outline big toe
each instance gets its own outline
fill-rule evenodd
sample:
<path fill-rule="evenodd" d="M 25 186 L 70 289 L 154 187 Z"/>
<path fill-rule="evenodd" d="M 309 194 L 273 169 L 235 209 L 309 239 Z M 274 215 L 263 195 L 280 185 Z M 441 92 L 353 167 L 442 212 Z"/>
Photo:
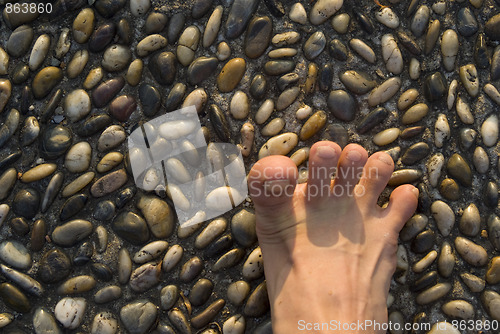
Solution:
<path fill-rule="evenodd" d="M 278 217 L 285 212 L 290 212 L 293 196 L 297 182 L 298 174 L 297 168 L 293 161 L 287 157 L 281 156 L 270 156 L 262 159 L 255 163 L 248 175 L 248 184 L 249 192 L 257 212 L 262 216 Z"/>

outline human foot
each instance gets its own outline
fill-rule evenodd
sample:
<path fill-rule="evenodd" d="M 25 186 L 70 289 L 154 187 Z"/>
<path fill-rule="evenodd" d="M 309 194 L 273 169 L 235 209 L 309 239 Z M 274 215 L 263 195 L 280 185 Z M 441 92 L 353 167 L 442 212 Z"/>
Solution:
<path fill-rule="evenodd" d="M 271 156 L 260 160 L 253 167 L 248 176 L 249 191 L 255 205 L 259 243 L 262 250 L 273 324 L 273 332 L 277 334 L 302 332 L 313 333 L 327 332 L 344 333 L 386 333 L 367 326 L 357 328 L 351 323 L 366 325 L 366 321 L 381 324 L 387 322 L 386 300 L 392 275 L 395 271 L 398 234 L 405 222 L 411 217 L 417 206 L 418 190 L 410 185 L 401 185 L 393 191 L 386 209 L 377 205 L 377 201 L 393 171 L 393 161 L 386 153 L 378 152 L 369 157 L 366 151 L 360 145 L 350 144 L 342 150 L 336 143 L 324 141 L 313 145 L 310 149 L 308 183 L 297 184 L 298 170 L 290 158 L 282 156 Z M 322 330 L 315 330 L 315 324 L 319 324 Z M 351 327 L 345 330 L 339 330 L 347 324 Z"/>

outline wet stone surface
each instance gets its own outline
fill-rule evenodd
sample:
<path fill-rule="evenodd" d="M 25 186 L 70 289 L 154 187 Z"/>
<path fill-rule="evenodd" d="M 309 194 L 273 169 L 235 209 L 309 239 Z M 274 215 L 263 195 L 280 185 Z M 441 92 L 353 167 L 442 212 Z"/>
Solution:
<path fill-rule="evenodd" d="M 498 285 L 500 281 L 499 137 L 500 73 L 500 2 L 496 0 L 444 1 L 359 1 L 354 5 L 342 0 L 293 1 L 273 0 L 157 0 L 65 0 L 54 2 L 50 13 L 8 13 L 1 0 L 0 43 L 0 333 L 271 333 L 270 313 L 261 252 L 257 242 L 255 212 L 250 198 L 221 216 L 180 229 L 174 203 L 191 208 L 211 191 L 204 189 L 203 174 L 193 172 L 201 157 L 193 148 L 196 141 L 179 143 L 189 151 L 165 165 L 175 167 L 180 181 L 193 181 L 196 186 L 191 194 L 165 190 L 160 171 L 145 166 L 143 187 L 136 184 L 131 165 L 146 162 L 150 153 L 128 150 L 129 135 L 142 126 L 152 154 L 162 153 L 175 134 L 188 128 L 187 124 L 156 129 L 147 122 L 180 108 L 194 105 L 202 127 L 198 136 L 209 143 L 226 142 L 240 147 L 246 172 L 260 158 L 274 154 L 289 155 L 302 172 L 307 167 L 309 150 L 314 142 L 324 139 L 336 141 L 340 146 L 358 142 L 371 153 L 384 149 L 393 158 L 396 168 L 378 204 L 386 203 L 393 187 L 408 182 L 420 188 L 419 208 L 400 233 L 397 270 L 391 283 L 388 313 L 394 322 L 450 323 L 453 319 L 500 320 Z M 220 190 L 210 194 L 209 203 L 217 207 Z"/>

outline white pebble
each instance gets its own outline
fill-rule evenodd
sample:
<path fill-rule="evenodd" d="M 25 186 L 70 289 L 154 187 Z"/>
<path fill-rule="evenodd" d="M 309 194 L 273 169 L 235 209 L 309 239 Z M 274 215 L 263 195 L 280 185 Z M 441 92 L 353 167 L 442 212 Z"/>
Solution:
<path fill-rule="evenodd" d="M 54 313 L 56 318 L 65 328 L 72 329 L 76 329 L 81 323 L 84 317 L 85 310 L 86 306 L 86 300 L 83 298 L 73 298 L 67 297 L 60 300 L 55 307 Z"/>
<path fill-rule="evenodd" d="M 298 2 L 291 7 L 289 14 L 290 19 L 294 22 L 296 22 L 302 24 L 307 24 L 307 14 L 302 4 Z"/>
<path fill-rule="evenodd" d="M 492 114 L 485 120 L 481 126 L 481 135 L 485 146 L 490 147 L 496 145 L 498 140 L 499 130 L 498 118 L 496 114 Z"/>
<path fill-rule="evenodd" d="M 443 147 L 444 141 L 448 139 L 450 136 L 450 127 L 447 118 L 445 114 L 439 114 L 435 124 L 435 145 L 439 148 Z"/>

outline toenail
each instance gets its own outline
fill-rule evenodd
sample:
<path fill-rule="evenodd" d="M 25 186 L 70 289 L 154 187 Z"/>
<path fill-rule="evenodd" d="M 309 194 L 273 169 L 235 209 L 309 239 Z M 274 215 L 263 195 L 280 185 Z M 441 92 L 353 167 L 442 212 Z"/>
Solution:
<path fill-rule="evenodd" d="M 336 155 L 335 149 L 329 146 L 319 146 L 316 150 L 318 156 L 324 159 L 331 159 L 335 157 Z"/>
<path fill-rule="evenodd" d="M 417 198 L 418 200 L 419 194 L 419 190 L 418 189 L 414 187 L 412 190 L 412 191 L 415 195 Z"/>
<path fill-rule="evenodd" d="M 388 165 L 392 165 L 392 158 L 387 154 L 380 154 L 378 157 L 379 160 L 387 164 Z"/>
<path fill-rule="evenodd" d="M 357 161 L 361 160 L 362 155 L 361 154 L 361 153 L 355 150 L 351 150 L 346 153 L 348 159 L 353 162 L 357 162 Z"/>

